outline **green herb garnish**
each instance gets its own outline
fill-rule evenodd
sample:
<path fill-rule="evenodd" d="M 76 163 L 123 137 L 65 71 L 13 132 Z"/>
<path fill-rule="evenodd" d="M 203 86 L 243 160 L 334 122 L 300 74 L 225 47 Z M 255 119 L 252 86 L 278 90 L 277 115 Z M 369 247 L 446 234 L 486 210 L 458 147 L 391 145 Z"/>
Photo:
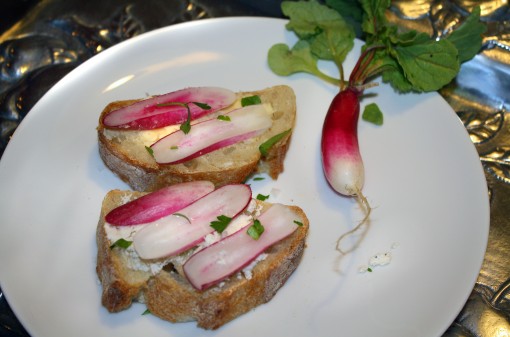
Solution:
<path fill-rule="evenodd" d="M 274 136 L 270 138 L 259 146 L 259 150 L 264 157 L 268 155 L 268 152 L 273 145 L 274 145 L 282 139 L 291 132 L 292 128 L 287 130 Z"/>
<path fill-rule="evenodd" d="M 265 180 L 265 178 L 263 177 L 257 177 L 253 178 L 254 181 L 258 181 Z"/>
<path fill-rule="evenodd" d="M 191 103 L 195 105 L 204 110 L 210 110 L 211 108 L 208 104 L 199 102 L 192 102 L 188 103 L 178 102 L 167 102 L 165 103 L 161 103 L 156 105 L 157 107 L 172 106 L 181 106 L 186 108 L 187 112 L 187 117 L 185 121 L 180 125 L 180 130 L 187 134 L 190 132 L 191 128 L 191 110 L 189 106 Z"/>
<path fill-rule="evenodd" d="M 369 266 L 367 269 L 368 272 L 372 272 L 373 271 Z"/>
<path fill-rule="evenodd" d="M 233 219 L 224 215 L 221 215 L 217 217 L 217 220 L 211 222 L 210 226 L 214 229 L 219 233 L 221 234 L 226 228 L 229 224 L 231 221 Z"/>
<path fill-rule="evenodd" d="M 145 146 L 145 148 L 149 154 L 150 155 L 154 158 L 154 152 L 152 148 L 148 146 Z"/>
<path fill-rule="evenodd" d="M 177 150 L 178 148 L 178 146 L 176 145 L 172 146 L 169 148 L 172 150 Z"/>
<path fill-rule="evenodd" d="M 231 121 L 231 120 L 230 116 L 224 115 L 220 115 L 216 118 L 219 120 L 224 121 Z"/>
<path fill-rule="evenodd" d="M 146 315 L 151 314 L 151 311 L 148 309 L 146 309 L 142 314 L 142 315 Z"/>
<path fill-rule="evenodd" d="M 263 226 L 260 222 L 259 220 L 254 220 L 254 223 L 248 228 L 247 233 L 251 237 L 255 240 L 258 240 L 264 231 L 264 227 Z"/>
<path fill-rule="evenodd" d="M 303 225 L 303 223 L 297 220 L 294 220 L 294 223 L 299 226 L 302 227 Z"/>
<path fill-rule="evenodd" d="M 187 110 L 187 118 L 185 122 L 184 122 L 180 125 L 180 129 L 184 134 L 188 134 L 190 132 L 191 128 L 191 111 L 189 107 L 189 104 L 184 104 Z"/>
<path fill-rule="evenodd" d="M 243 107 L 251 105 L 254 105 L 261 104 L 261 100 L 259 96 L 257 95 L 252 95 L 254 96 L 243 97 L 241 100 L 241 106 Z"/>
<path fill-rule="evenodd" d="M 362 119 L 377 125 L 382 125 L 383 123 L 383 115 L 377 104 L 373 103 L 366 105 L 362 115 Z"/>
<path fill-rule="evenodd" d="M 116 247 L 123 248 L 121 249 L 126 249 L 134 242 L 126 240 L 122 238 L 120 238 L 112 244 L 111 243 L 110 249 L 112 249 Z"/>
<path fill-rule="evenodd" d="M 268 195 L 258 194 L 256 197 L 257 200 L 263 201 L 267 200 L 270 196 Z"/>
<path fill-rule="evenodd" d="M 211 106 L 206 103 L 196 102 L 191 102 L 200 108 L 204 110 L 210 110 L 211 108 Z"/>

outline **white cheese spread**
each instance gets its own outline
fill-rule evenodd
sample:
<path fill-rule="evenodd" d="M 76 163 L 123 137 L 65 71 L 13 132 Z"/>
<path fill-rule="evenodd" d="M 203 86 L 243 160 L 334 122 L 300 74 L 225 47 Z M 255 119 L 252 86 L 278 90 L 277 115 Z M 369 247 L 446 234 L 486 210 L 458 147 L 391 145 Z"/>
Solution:
<path fill-rule="evenodd" d="M 390 251 L 383 252 L 375 254 L 369 258 L 368 263 L 368 265 L 364 265 L 360 266 L 358 270 L 360 273 L 371 272 L 372 272 L 374 268 L 382 266 L 385 266 L 390 264 L 392 260 L 392 254 L 391 250 L 393 250 L 398 247 L 398 243 L 393 243 Z"/>
<path fill-rule="evenodd" d="M 165 265 L 171 263 L 175 266 L 182 266 L 192 254 L 219 241 L 221 239 L 238 231 L 252 221 L 253 217 L 259 217 L 262 206 L 252 199 L 249 204 L 245 212 L 233 219 L 222 234 L 215 231 L 207 235 L 202 243 L 195 249 L 190 250 L 186 253 L 155 261 L 146 261 L 141 259 L 132 245 L 122 250 L 125 255 L 126 265 L 129 269 L 140 271 L 149 272 L 154 275 L 160 272 Z M 104 226 L 108 240 L 112 244 L 121 239 L 128 241 L 133 241 L 134 235 L 146 225 L 120 226 L 115 226 L 105 222 Z M 266 258 L 267 254 L 260 254 L 253 262 L 237 274 L 243 276 L 250 280 L 252 276 L 252 271 L 256 264 Z M 222 263 L 221 258 L 218 263 Z"/>

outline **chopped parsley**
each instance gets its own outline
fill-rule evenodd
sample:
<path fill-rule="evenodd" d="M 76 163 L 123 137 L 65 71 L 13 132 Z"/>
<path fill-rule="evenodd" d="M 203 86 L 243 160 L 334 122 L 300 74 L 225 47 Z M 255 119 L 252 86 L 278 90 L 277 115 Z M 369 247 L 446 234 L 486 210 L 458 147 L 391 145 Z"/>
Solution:
<path fill-rule="evenodd" d="M 184 134 L 188 134 L 190 132 L 191 128 L 191 111 L 189 107 L 189 104 L 184 104 L 187 110 L 187 118 L 185 122 L 184 122 L 180 125 L 180 129 Z"/>
<path fill-rule="evenodd" d="M 251 96 L 244 97 L 241 99 L 241 103 L 242 107 L 253 105 L 261 104 L 261 100 L 259 96 L 258 95 L 255 95 Z"/>
<path fill-rule="evenodd" d="M 259 220 L 254 220 L 254 223 L 248 228 L 247 233 L 251 237 L 255 240 L 258 240 L 264 231 L 264 227 L 263 226 L 260 222 Z"/>
<path fill-rule="evenodd" d="M 258 194 L 256 198 L 257 200 L 264 201 L 268 199 L 269 197 L 269 195 Z"/>
<path fill-rule="evenodd" d="M 267 140 L 259 146 L 259 151 L 261 152 L 262 156 L 266 157 L 268 154 L 268 152 L 271 148 L 274 145 L 282 139 L 291 132 L 292 129 L 289 129 L 272 137 Z"/>
<path fill-rule="evenodd" d="M 303 223 L 297 220 L 294 220 L 294 223 L 299 226 L 301 226 L 299 227 L 303 226 Z"/>
<path fill-rule="evenodd" d="M 191 110 L 189 106 L 190 103 L 194 104 L 195 105 L 204 110 L 209 110 L 212 108 L 207 103 L 195 102 L 183 103 L 181 102 L 169 102 L 165 103 L 161 103 L 156 105 L 157 107 L 172 106 L 181 106 L 187 109 L 187 117 L 185 121 L 180 125 L 180 130 L 187 134 L 190 132 L 191 128 Z"/>
<path fill-rule="evenodd" d="M 122 238 L 120 238 L 112 244 L 111 243 L 110 249 L 112 249 L 116 247 L 123 248 L 121 249 L 126 249 L 134 242 L 126 240 Z"/>
<path fill-rule="evenodd" d="M 220 115 L 216 118 L 219 120 L 224 121 L 231 121 L 231 120 L 230 116 L 224 115 Z"/>
<path fill-rule="evenodd" d="M 152 148 L 148 146 L 145 146 L 145 148 L 149 154 L 150 155 L 154 158 L 154 152 Z"/>
<path fill-rule="evenodd" d="M 204 110 L 210 110 L 211 108 L 211 106 L 206 103 L 196 102 L 191 102 L 200 108 Z"/>
<path fill-rule="evenodd" d="M 231 221 L 233 219 L 224 215 L 221 215 L 217 217 L 217 220 L 213 221 L 212 221 L 210 226 L 214 229 L 219 233 L 221 234 L 226 228 L 229 224 Z"/>

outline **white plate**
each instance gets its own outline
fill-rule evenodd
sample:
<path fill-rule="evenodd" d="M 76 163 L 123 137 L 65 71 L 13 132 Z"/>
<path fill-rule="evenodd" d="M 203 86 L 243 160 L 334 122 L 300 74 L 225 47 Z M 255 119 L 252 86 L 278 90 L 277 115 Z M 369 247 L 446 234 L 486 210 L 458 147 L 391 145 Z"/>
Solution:
<path fill-rule="evenodd" d="M 0 258 L 1 286 L 17 316 L 34 337 L 75 336 L 307 336 L 439 336 L 451 323 L 464 304 L 476 280 L 486 247 L 489 223 L 489 211 L 486 184 L 478 156 L 464 128 L 452 110 L 438 94 L 398 95 L 385 85 L 369 90 L 377 95 L 363 102 L 377 101 L 385 113 L 385 124 L 380 128 L 361 121 L 359 129 L 360 144 L 366 167 L 365 193 L 374 207 L 370 230 L 357 250 L 340 260 L 334 249 L 336 238 L 354 225 L 363 216 L 354 201 L 334 194 L 324 182 L 318 152 L 322 119 L 337 89 L 305 74 L 282 78 L 271 73 L 266 64 L 266 53 L 270 46 L 279 42 L 293 43 L 294 37 L 284 29 L 285 20 L 263 18 L 224 18 L 185 23 L 148 33 L 106 50 L 76 69 L 51 89 L 36 105 L 17 130 L 0 163 Z M 100 289 L 95 272 L 95 230 L 102 198 L 110 188 L 128 188 L 104 166 L 98 155 L 95 129 L 99 113 L 108 102 L 166 92 L 189 86 L 210 85 L 222 86 L 235 90 L 255 90 L 281 83 L 291 85 L 298 96 L 298 117 L 284 172 L 277 181 L 265 180 L 256 184 L 255 193 L 273 193 L 270 200 L 301 205 L 310 218 L 311 228 L 306 251 L 301 265 L 272 301 L 243 316 L 214 332 L 200 330 L 192 323 L 172 324 L 150 316 L 141 316 L 145 306 L 139 304 L 122 313 L 109 314 L 100 305 Z M 363 274 L 357 271 L 374 253 L 391 251 L 394 258 L 391 264 Z M 346 71 L 351 70 L 359 45 L 346 62 Z"/>

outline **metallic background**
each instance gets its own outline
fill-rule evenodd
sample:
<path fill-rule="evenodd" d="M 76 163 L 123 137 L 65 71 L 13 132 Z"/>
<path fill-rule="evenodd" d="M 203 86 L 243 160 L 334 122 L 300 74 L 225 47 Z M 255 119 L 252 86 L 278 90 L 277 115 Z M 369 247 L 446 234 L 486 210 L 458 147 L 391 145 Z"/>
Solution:
<path fill-rule="evenodd" d="M 463 65 L 457 78 L 440 92 L 460 117 L 479 153 L 488 183 L 491 206 L 491 222 L 487 252 L 476 284 L 464 308 L 443 336 L 452 337 L 510 337 L 510 161 L 510 8 L 506 0 L 477 1 L 471 0 L 434 1 L 429 0 L 394 0 L 386 16 L 404 29 L 409 28 L 426 32 L 438 38 L 454 29 L 462 22 L 473 6 L 482 6 L 482 20 L 487 26 L 482 51 L 472 60 Z M 88 0 L 0 0 L 0 158 L 17 126 L 42 95 L 71 70 L 94 55 L 119 42 L 154 29 L 181 22 L 206 18 L 243 15 L 281 17 L 280 1 L 272 0 L 165 0 L 112 0 L 108 1 Z M 0 289 L 0 336 L 29 336 L 13 313 Z M 437 275 L 446 279 L 449 275 Z"/>

